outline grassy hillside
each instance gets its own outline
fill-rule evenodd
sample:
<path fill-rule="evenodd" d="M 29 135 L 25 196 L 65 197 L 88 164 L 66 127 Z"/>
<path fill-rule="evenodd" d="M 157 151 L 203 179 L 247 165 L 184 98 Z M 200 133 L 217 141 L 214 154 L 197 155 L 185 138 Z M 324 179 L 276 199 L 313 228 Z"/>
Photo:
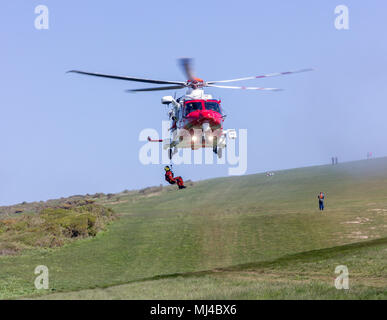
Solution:
<path fill-rule="evenodd" d="M 43 299 L 192 299 L 387 299 L 385 266 L 386 262 L 387 238 L 290 255 L 273 260 L 210 270 L 202 272 L 192 272 L 160 276 L 110 287 L 44 295 Z M 338 264 L 338 262 L 348 267 L 350 276 L 350 290 L 335 290 L 333 281 L 336 276 L 333 271 Z"/>
<path fill-rule="evenodd" d="M 132 192 L 113 199 L 101 198 L 100 203 L 111 207 L 122 217 L 110 225 L 109 231 L 98 234 L 95 238 L 80 240 L 59 249 L 34 250 L 18 256 L 0 256 L 0 298 L 7 298 L 61 292 L 47 297 L 81 298 L 228 298 L 386 298 L 387 279 L 385 267 L 387 259 L 387 159 L 375 159 L 370 161 L 297 169 L 278 172 L 270 178 L 262 174 L 209 180 L 196 183 L 188 189 L 155 188 L 142 193 Z M 333 285 L 335 266 L 347 264 L 352 279 L 350 292 L 337 291 Z M 38 292 L 34 289 L 34 267 L 42 264 L 48 266 L 50 273 L 50 291 Z M 320 214 L 317 207 L 317 193 L 323 190 L 327 196 L 327 210 Z"/>

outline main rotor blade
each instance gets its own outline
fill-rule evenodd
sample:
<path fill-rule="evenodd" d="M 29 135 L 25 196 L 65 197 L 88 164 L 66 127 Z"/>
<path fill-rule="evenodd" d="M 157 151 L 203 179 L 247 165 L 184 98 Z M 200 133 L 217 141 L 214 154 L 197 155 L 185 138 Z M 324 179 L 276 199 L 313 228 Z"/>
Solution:
<path fill-rule="evenodd" d="M 131 89 L 125 91 L 127 92 L 137 92 L 154 91 L 168 90 L 177 89 L 182 89 L 186 87 L 184 86 L 168 86 L 164 87 L 159 87 L 149 88 L 135 89 Z"/>
<path fill-rule="evenodd" d="M 189 80 L 194 80 L 195 78 L 192 65 L 192 59 L 190 58 L 180 58 L 179 61 L 181 67 L 188 81 Z"/>
<path fill-rule="evenodd" d="M 75 70 L 70 70 L 69 73 L 76 73 L 86 75 L 101 77 L 114 79 L 132 81 L 149 83 L 158 84 L 180 84 L 184 86 L 185 82 L 181 81 L 169 81 L 159 80 L 147 79 L 130 77 L 124 76 L 120 76 L 104 74 L 87 72 Z"/>
<path fill-rule="evenodd" d="M 315 70 L 310 68 L 308 69 L 304 69 L 293 71 L 284 72 L 267 74 L 263 75 L 246 77 L 242 78 L 227 80 L 211 81 L 207 82 L 208 84 L 221 83 L 233 82 L 240 81 L 256 79 L 271 77 L 279 76 L 283 75 L 287 75 L 291 74 L 305 72 L 311 71 Z"/>
<path fill-rule="evenodd" d="M 235 89 L 250 90 L 254 90 L 271 91 L 282 91 L 283 89 L 276 88 L 272 88 L 256 87 L 249 87 L 239 86 L 241 87 L 233 86 L 222 86 L 209 84 L 209 85 L 206 86 L 209 87 L 221 88 L 230 89 Z"/>

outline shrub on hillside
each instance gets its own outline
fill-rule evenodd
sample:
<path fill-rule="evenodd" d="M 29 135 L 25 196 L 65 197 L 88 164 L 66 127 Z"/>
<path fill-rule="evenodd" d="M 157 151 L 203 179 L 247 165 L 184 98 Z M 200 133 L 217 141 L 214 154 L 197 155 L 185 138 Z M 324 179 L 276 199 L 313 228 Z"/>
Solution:
<path fill-rule="evenodd" d="M 116 217 L 112 209 L 101 206 L 85 200 L 81 200 L 77 202 L 67 203 L 57 207 L 45 208 L 35 215 L 26 215 L 16 218 L 0 220 L 0 254 L 8 254 L 19 251 L 23 249 L 37 247 L 49 248 L 61 246 L 69 241 L 80 238 L 93 237 L 100 231 L 105 229 L 107 224 Z"/>
<path fill-rule="evenodd" d="M 139 194 L 146 195 L 150 194 L 157 193 L 161 192 L 163 190 L 163 186 L 161 185 L 157 187 L 156 186 L 152 187 L 148 187 L 140 190 L 139 191 L 138 190 Z"/>

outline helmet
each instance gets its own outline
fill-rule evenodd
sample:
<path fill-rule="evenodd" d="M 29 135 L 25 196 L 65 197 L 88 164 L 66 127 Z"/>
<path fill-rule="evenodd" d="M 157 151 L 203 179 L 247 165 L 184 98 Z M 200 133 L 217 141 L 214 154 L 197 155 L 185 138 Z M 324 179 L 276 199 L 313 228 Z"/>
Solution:
<path fill-rule="evenodd" d="M 167 171 L 171 170 L 170 169 L 170 167 L 169 166 L 165 166 L 164 170 Z"/>

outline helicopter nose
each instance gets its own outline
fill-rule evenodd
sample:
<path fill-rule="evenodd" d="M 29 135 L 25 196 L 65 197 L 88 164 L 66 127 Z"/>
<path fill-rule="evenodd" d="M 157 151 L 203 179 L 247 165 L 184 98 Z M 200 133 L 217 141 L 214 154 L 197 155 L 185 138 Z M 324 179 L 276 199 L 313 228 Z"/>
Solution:
<path fill-rule="evenodd" d="M 220 120 L 215 113 L 211 111 L 203 110 L 200 114 L 200 119 L 202 122 L 206 122 L 205 121 L 210 123 L 213 125 L 218 125 L 220 124 Z"/>

